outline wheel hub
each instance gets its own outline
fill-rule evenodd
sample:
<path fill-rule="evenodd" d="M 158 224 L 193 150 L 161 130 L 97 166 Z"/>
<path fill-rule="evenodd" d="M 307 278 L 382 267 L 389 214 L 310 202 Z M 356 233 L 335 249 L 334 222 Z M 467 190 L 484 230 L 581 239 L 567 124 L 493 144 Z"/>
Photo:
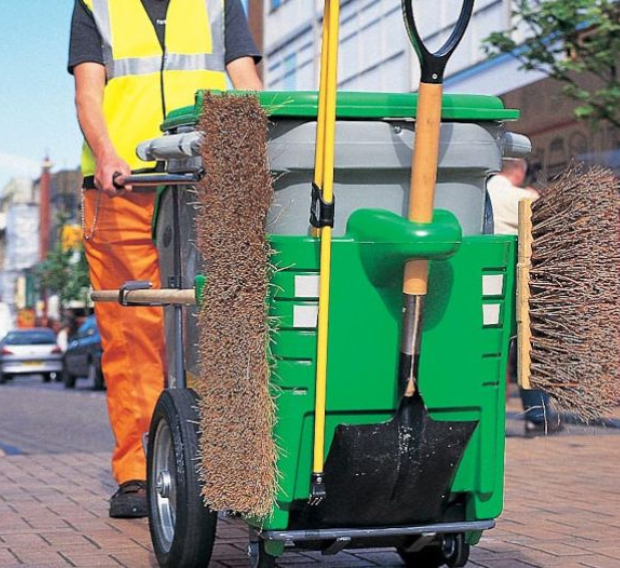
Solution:
<path fill-rule="evenodd" d="M 170 497 L 172 485 L 172 479 L 169 471 L 162 471 L 158 473 L 156 481 L 156 490 L 158 494 L 161 498 L 167 499 Z"/>

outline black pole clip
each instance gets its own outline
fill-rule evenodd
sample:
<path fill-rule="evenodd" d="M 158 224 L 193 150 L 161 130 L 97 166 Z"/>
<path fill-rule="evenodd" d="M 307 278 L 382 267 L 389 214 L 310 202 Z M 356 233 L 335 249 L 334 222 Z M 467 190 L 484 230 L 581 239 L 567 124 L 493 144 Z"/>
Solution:
<path fill-rule="evenodd" d="M 323 502 L 327 495 L 324 478 L 324 474 L 322 473 L 313 473 L 311 477 L 311 490 L 310 494 L 309 503 L 312 506 L 317 506 Z"/>
<path fill-rule="evenodd" d="M 127 298 L 127 294 L 132 291 L 141 290 L 147 290 L 152 288 L 152 283 L 148 281 L 127 281 L 119 290 L 119 304 L 125 307 L 132 306 L 148 306 L 153 304 L 148 303 L 132 302 Z"/>
<path fill-rule="evenodd" d="M 324 200 L 322 191 L 314 182 L 312 185 L 312 199 L 310 217 L 310 222 L 312 226 L 318 229 L 328 226 L 332 228 L 334 227 L 335 208 L 335 196 L 329 204 Z"/>

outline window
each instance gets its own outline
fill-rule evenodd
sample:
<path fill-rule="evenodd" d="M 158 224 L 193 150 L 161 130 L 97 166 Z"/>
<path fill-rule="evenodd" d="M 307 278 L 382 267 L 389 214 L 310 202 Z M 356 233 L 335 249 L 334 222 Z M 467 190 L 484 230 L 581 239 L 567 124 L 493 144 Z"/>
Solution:
<path fill-rule="evenodd" d="M 297 59 L 297 54 L 293 53 L 284 59 L 284 77 L 283 75 L 284 82 L 283 86 L 284 90 L 291 91 L 296 89 Z"/>

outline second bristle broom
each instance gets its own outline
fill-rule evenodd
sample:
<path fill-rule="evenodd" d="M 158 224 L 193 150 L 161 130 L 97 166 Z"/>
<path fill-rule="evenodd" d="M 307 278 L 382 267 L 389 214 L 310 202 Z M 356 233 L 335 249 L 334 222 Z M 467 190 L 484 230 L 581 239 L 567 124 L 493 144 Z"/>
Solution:
<path fill-rule="evenodd" d="M 542 190 L 539 200 L 522 200 L 519 209 L 519 244 L 517 306 L 518 344 L 518 382 L 524 388 L 536 388 L 549 393 L 555 400 L 559 410 L 569 412 L 586 421 L 600 418 L 620 403 L 620 239 L 618 181 L 610 170 L 598 167 L 572 166 L 569 170 Z"/>

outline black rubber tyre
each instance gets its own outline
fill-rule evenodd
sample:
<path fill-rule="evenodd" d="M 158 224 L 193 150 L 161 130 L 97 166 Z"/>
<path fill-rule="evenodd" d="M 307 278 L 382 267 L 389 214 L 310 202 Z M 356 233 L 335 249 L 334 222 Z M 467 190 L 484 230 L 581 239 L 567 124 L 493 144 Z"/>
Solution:
<path fill-rule="evenodd" d="M 64 387 L 68 389 L 72 389 L 75 388 L 76 381 L 76 377 L 70 373 L 69 372 L 66 368 L 67 367 L 63 367 L 62 376 L 62 380 Z"/>
<path fill-rule="evenodd" d="M 49 383 L 51 380 L 51 373 L 43 373 L 42 376 L 42 382 L 45 383 Z"/>
<path fill-rule="evenodd" d="M 265 551 L 265 542 L 261 539 L 254 541 L 250 541 L 248 549 L 248 554 L 250 562 L 250 568 L 275 568 L 277 557 L 271 555 Z"/>
<path fill-rule="evenodd" d="M 442 549 L 446 563 L 449 568 L 462 568 L 467 564 L 470 552 L 470 545 L 465 542 L 465 538 L 463 534 L 456 534 L 456 535 L 445 537 Z"/>
<path fill-rule="evenodd" d="M 93 390 L 100 391 L 105 389 L 105 385 L 104 378 L 101 367 L 100 362 L 99 364 L 94 361 L 90 361 L 89 366 L 88 376 L 93 378 Z"/>
<path fill-rule="evenodd" d="M 439 568 L 445 565 L 445 558 L 440 548 L 435 546 L 431 547 L 430 546 L 416 552 L 408 552 L 402 549 L 398 548 L 397 551 L 407 568 Z"/>
<path fill-rule="evenodd" d="M 196 467 L 199 441 L 197 402 L 196 393 L 187 389 L 170 389 L 162 393 L 154 410 L 149 433 L 147 456 L 147 491 L 150 532 L 155 554 L 161 568 L 202 568 L 208 566 L 212 554 L 216 531 L 217 515 L 204 505 L 201 494 L 201 485 Z"/>
<path fill-rule="evenodd" d="M 0 370 L 0 384 L 5 384 L 9 377 L 5 373 Z"/>

